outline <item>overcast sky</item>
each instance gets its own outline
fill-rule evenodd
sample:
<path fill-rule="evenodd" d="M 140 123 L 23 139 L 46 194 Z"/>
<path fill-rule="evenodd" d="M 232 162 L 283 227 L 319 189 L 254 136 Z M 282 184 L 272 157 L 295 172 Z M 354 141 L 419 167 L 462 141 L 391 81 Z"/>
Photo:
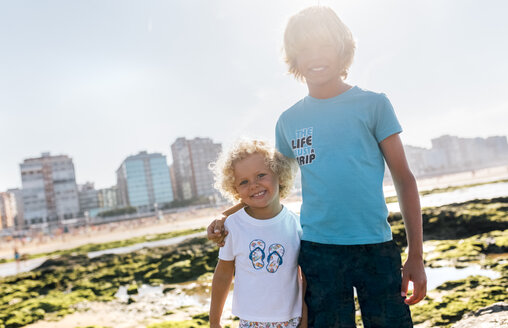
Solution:
<path fill-rule="evenodd" d="M 211 137 L 214 141 L 225 143 L 239 136 L 259 137 L 273 140 L 275 123 L 280 113 L 307 94 L 306 87 L 287 74 L 281 51 L 283 31 L 288 18 L 299 10 L 319 2 L 298 0 L 258 0 L 90 1 L 0 0 L 0 191 L 21 186 L 19 164 L 26 158 L 40 156 L 42 151 L 73 157 L 78 183 L 95 182 L 96 187 L 107 187 L 116 183 L 115 171 L 126 157 L 142 150 L 164 153 L 171 164 L 170 144 L 178 137 Z M 350 28 L 357 41 L 357 52 L 347 82 L 373 91 L 386 93 L 393 104 L 404 130 L 401 136 L 405 144 L 430 147 L 430 139 L 446 134 L 470 137 L 508 134 L 508 1 L 429 0 L 425 1 L 351 0 L 350 1 L 319 1 L 333 8 Z"/>

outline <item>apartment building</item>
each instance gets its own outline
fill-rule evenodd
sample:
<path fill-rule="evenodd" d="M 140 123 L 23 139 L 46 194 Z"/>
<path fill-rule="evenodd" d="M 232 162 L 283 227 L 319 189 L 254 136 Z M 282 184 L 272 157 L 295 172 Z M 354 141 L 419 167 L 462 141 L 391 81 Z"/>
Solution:
<path fill-rule="evenodd" d="M 135 155 L 127 157 L 122 163 L 117 171 L 118 200 L 121 206 L 130 206 L 137 207 L 139 211 L 150 211 L 156 206 L 173 202 L 173 193 L 169 170 L 165 156 L 159 153 L 149 153 L 143 151 Z"/>
<path fill-rule="evenodd" d="M 77 216 L 79 212 L 79 201 L 73 161 L 70 157 L 63 155 L 51 156 L 50 153 L 43 153 L 41 157 L 25 159 L 20 165 L 23 193 L 22 191 L 23 198 L 24 220 L 27 225 L 57 225 L 66 220 Z"/>
<path fill-rule="evenodd" d="M 213 174 L 209 168 L 209 164 L 216 160 L 222 148 L 221 144 L 215 143 L 209 138 L 196 138 L 189 140 L 182 137 L 177 139 L 171 146 L 171 150 L 173 159 L 173 172 L 175 179 L 175 184 L 176 188 L 175 192 L 176 196 L 179 200 L 186 200 L 196 198 L 213 196 L 216 192 L 213 186 Z"/>

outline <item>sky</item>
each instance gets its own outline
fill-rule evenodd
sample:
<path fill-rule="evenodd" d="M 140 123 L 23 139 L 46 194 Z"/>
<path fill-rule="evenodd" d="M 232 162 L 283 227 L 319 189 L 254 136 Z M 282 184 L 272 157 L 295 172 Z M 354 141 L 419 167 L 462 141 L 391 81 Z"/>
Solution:
<path fill-rule="evenodd" d="M 430 148 L 431 139 L 447 134 L 463 137 L 484 137 L 508 134 L 508 26 L 506 1 L 429 0 L 425 1 L 383 0 L 316 1 L 290 0 L 176 0 L 172 1 L 92 0 L 57 1 L 39 0 L 0 0 L 0 191 L 21 186 L 19 163 L 48 151 L 53 155 L 65 154 L 74 159 L 77 183 L 94 182 L 98 189 L 116 184 L 115 171 L 126 157 L 143 150 L 162 153 L 172 162 L 170 146 L 177 137 L 208 137 L 225 145 L 241 136 L 262 138 L 273 141 L 276 120 L 281 113 L 307 94 L 306 86 L 288 74 L 282 55 L 282 38 L 286 22 L 291 15 L 308 6 L 319 4 L 332 7 L 351 30 L 357 43 L 357 52 L 346 83 L 387 94 L 405 131 L 400 135 L 404 144 Z"/>

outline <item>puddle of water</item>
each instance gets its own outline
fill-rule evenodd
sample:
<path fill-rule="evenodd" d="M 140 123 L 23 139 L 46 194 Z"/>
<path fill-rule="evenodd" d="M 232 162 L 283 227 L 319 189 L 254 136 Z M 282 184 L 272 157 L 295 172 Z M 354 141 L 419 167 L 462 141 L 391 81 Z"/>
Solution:
<path fill-rule="evenodd" d="M 465 268 L 444 267 L 438 268 L 426 268 L 425 270 L 427 277 L 427 289 L 431 290 L 448 281 L 464 279 L 470 276 L 477 275 L 485 276 L 491 279 L 496 279 L 500 277 L 500 273 L 492 270 L 483 269 L 478 265 L 472 265 Z"/>
<path fill-rule="evenodd" d="M 37 259 L 32 259 L 20 262 L 18 267 L 16 262 L 11 262 L 0 264 L 0 277 L 3 277 L 17 274 L 18 273 L 31 271 L 41 265 L 47 258 L 35 258 Z"/>
<path fill-rule="evenodd" d="M 193 312 L 200 313 L 208 312 L 210 304 L 210 289 L 202 288 L 201 284 L 195 282 L 189 283 L 171 285 L 174 289 L 163 294 L 163 286 L 156 286 L 142 285 L 138 290 L 138 294 L 130 295 L 135 301 L 136 306 L 149 308 L 156 307 L 176 312 L 183 311 L 189 307 L 193 307 Z M 120 301 L 126 303 L 129 298 L 127 291 L 127 286 L 120 286 L 115 296 Z M 228 295 L 224 309 L 224 317 L 231 315 L 232 301 L 232 290 Z"/>
<path fill-rule="evenodd" d="M 502 183 L 495 183 L 466 188 L 459 189 L 449 192 L 431 194 L 420 197 L 421 206 L 426 207 L 441 206 L 447 204 L 463 202 L 476 199 L 487 199 L 506 196 L 508 195 L 508 183 L 504 182 Z M 400 212 L 399 204 L 396 202 L 387 204 L 388 210 L 391 212 Z"/>
<path fill-rule="evenodd" d="M 94 258 L 106 254 L 120 254 L 133 252 L 146 247 L 148 248 L 165 246 L 177 244 L 181 242 L 186 239 L 200 236 L 204 236 L 207 232 L 201 232 L 197 233 L 183 236 L 166 239 L 155 241 L 145 242 L 133 245 L 122 247 L 92 252 L 90 252 L 87 254 L 89 258 Z"/>
<path fill-rule="evenodd" d="M 149 297 L 154 296 L 159 297 L 163 296 L 163 287 L 161 286 L 152 286 L 144 284 L 138 288 L 138 293 L 132 296 L 136 298 Z M 117 292 L 114 296 L 118 299 L 123 302 L 127 302 L 129 297 L 129 296 L 127 292 L 127 286 L 120 286 Z"/>
<path fill-rule="evenodd" d="M 129 296 L 127 293 L 127 286 L 120 286 L 117 292 L 114 296 L 118 299 L 123 302 L 127 302 Z"/>
<path fill-rule="evenodd" d="M 507 181 L 502 183 L 495 183 L 466 188 L 458 189 L 450 192 L 436 193 L 423 196 L 420 197 L 421 207 L 427 207 L 440 206 L 453 203 L 458 203 L 478 199 L 485 199 L 508 196 L 508 185 Z M 292 202 L 284 203 L 290 210 L 296 213 L 300 213 L 301 201 L 296 201 Z M 388 203 L 387 207 L 390 212 L 400 212 L 400 208 L 398 202 Z"/>

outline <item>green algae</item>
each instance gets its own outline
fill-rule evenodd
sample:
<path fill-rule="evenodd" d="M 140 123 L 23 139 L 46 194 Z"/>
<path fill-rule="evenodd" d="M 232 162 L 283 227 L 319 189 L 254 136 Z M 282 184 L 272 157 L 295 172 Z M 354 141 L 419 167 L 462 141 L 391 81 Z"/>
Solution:
<path fill-rule="evenodd" d="M 487 255 L 496 254 L 503 254 L 508 253 L 508 230 L 502 231 L 494 231 L 487 233 L 476 235 L 468 238 L 457 240 L 436 240 L 426 241 L 424 244 L 427 251 L 425 257 L 425 264 L 429 267 L 438 267 L 443 266 L 443 264 L 461 267 L 475 263 L 481 264 L 485 266 L 493 266 L 495 261 L 489 261 Z"/>
<path fill-rule="evenodd" d="M 422 209 L 423 232 L 424 240 L 443 240 L 467 238 L 476 235 L 496 230 L 502 231 L 508 229 L 508 197 L 501 197 L 488 200 L 482 199 L 430 208 L 426 208 Z M 399 246 L 403 247 L 407 245 L 406 235 L 403 220 L 400 213 L 390 213 L 388 220 L 392 228 L 393 237 Z"/>
<path fill-rule="evenodd" d="M 499 301 L 505 301 L 508 284 L 508 197 L 502 197 L 489 200 L 477 200 L 431 208 L 422 209 L 425 255 L 426 266 L 433 267 L 453 265 L 457 267 L 463 267 L 476 264 L 482 267 L 495 270 L 501 273 L 501 278 L 491 279 L 480 276 L 475 276 L 460 280 L 447 282 L 438 287 L 420 303 L 411 307 L 414 324 L 424 323 L 433 327 L 449 327 L 455 322 L 461 319 L 463 315 Z M 406 246 L 406 237 L 402 218 L 400 213 L 390 213 L 389 221 L 391 225 L 394 240 L 402 247 Z M 403 261 L 408 254 L 402 253 Z"/>
<path fill-rule="evenodd" d="M 108 301 L 113 299 L 120 286 L 126 286 L 133 295 L 141 284 L 160 285 L 171 284 L 195 280 L 208 283 L 217 261 L 217 248 L 204 238 L 194 238 L 178 245 L 146 249 L 127 254 L 108 254 L 92 259 L 81 253 L 67 254 L 48 260 L 36 270 L 10 277 L 0 279 L 0 328 L 21 327 L 50 315 L 63 316 L 74 311 L 74 304 L 85 301 Z M 427 265 L 438 266 L 445 260 L 464 265 L 475 263 L 500 271 L 506 277 L 508 262 L 489 255 L 504 255 L 508 246 L 508 236 L 506 230 L 508 197 L 491 200 L 482 200 L 444 206 L 438 208 L 424 209 L 424 232 L 426 239 L 425 246 L 431 250 L 427 254 Z M 445 326 L 461 317 L 465 313 L 497 301 L 500 292 L 507 289 L 506 280 L 481 278 L 467 283 L 462 281 L 445 283 L 437 289 L 445 295 L 428 299 L 412 308 L 416 322 L 430 321 L 435 326 Z M 150 328 L 176 327 L 199 327 L 208 325 L 206 317 L 195 317 L 190 320 L 179 322 L 170 321 L 151 325 Z M 402 247 L 405 243 L 405 233 L 401 217 L 392 214 L 389 219 L 392 226 L 394 238 Z M 458 225 L 475 225 L 475 229 L 455 229 L 452 220 L 459 221 Z M 437 232 L 441 229 L 447 230 L 447 240 Z"/>
<path fill-rule="evenodd" d="M 127 294 L 130 295 L 137 294 L 138 292 L 138 285 L 135 283 L 133 283 L 127 287 Z"/>
<path fill-rule="evenodd" d="M 455 281 L 447 282 L 437 288 L 438 293 L 436 297 L 428 297 L 420 303 L 411 307 L 413 320 L 415 324 L 426 322 L 431 324 L 432 327 L 449 327 L 455 322 L 460 320 L 464 314 L 475 311 L 481 308 L 500 301 L 505 301 L 508 287 L 508 271 L 504 271 L 503 277 L 496 279 L 491 279 L 480 276 L 474 276 L 464 279 Z"/>
<path fill-rule="evenodd" d="M 71 305 L 88 300 L 95 300 L 95 295 L 89 291 L 78 291 L 66 293 L 59 291 L 53 291 L 48 294 L 37 297 L 26 298 L 14 303 L 8 303 L 7 308 L 3 303 L 0 307 L 0 324 L 4 324 L 6 328 L 13 327 L 21 327 L 44 318 L 47 313 L 54 313 L 58 316 L 62 317 L 75 311 Z"/>
<path fill-rule="evenodd" d="M 46 314 L 51 313 L 59 316 L 63 316 L 74 311 L 73 305 L 85 301 L 109 301 L 113 299 L 120 286 L 128 286 L 128 293 L 135 294 L 140 284 L 149 284 L 153 285 L 178 283 L 197 279 L 205 273 L 213 271 L 217 261 L 217 248 L 205 238 L 194 238 L 177 245 L 146 249 L 127 254 L 108 254 L 91 259 L 84 255 L 64 255 L 57 258 L 47 260 L 38 268 L 32 271 L 5 278 L 0 279 L 0 324 L 8 328 L 23 326 L 44 318 Z"/>

